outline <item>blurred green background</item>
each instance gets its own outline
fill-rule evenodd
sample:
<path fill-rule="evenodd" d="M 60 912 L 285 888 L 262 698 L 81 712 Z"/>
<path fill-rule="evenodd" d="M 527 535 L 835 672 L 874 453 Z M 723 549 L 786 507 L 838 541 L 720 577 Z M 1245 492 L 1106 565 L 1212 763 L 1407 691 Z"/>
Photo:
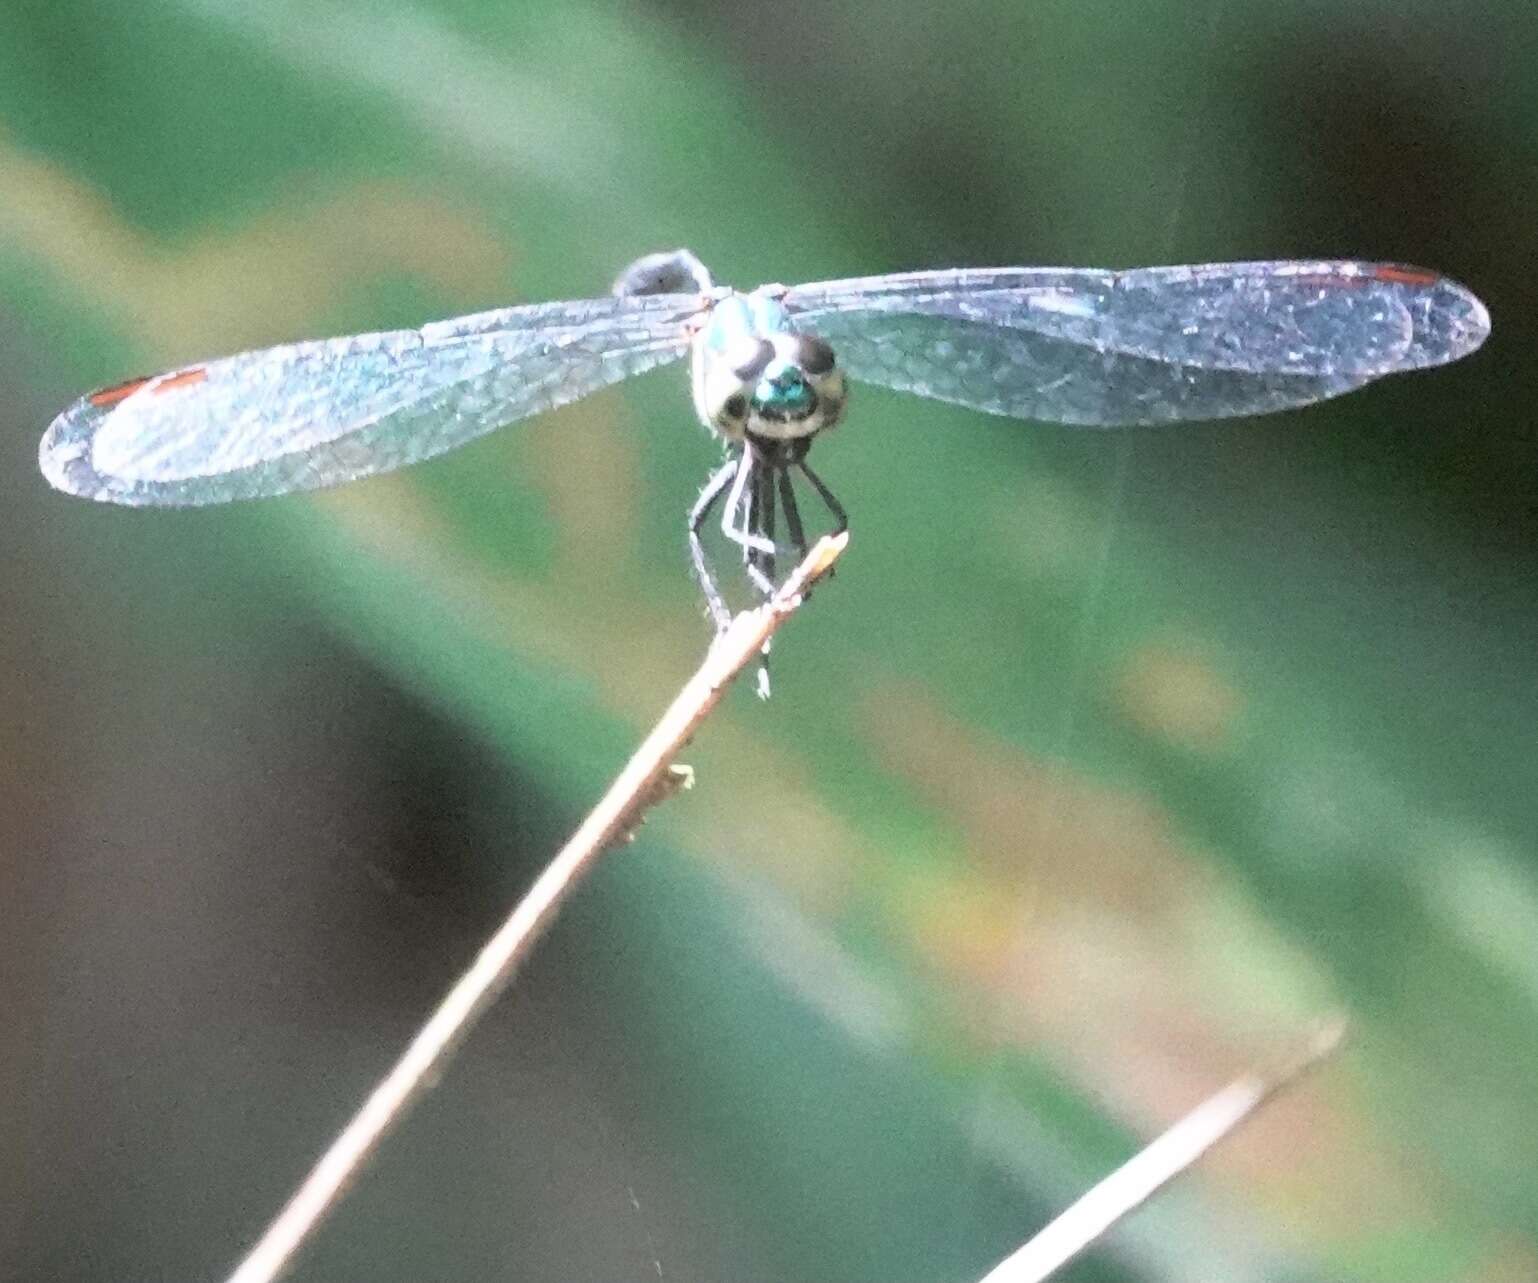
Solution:
<path fill-rule="evenodd" d="M 0 1083 L 0 1278 L 23 1280 L 212 1279 L 233 1261 L 691 670 L 707 639 L 684 554 L 682 515 L 716 457 L 674 369 L 493 436 L 437 463 L 319 496 L 190 513 L 108 510 L 47 491 L 35 447 L 51 415 L 86 388 L 251 345 L 422 321 L 525 300 L 598 294 L 633 255 L 685 243 L 737 285 L 959 264 L 1168 262 L 1325 255 L 1417 261 L 1460 277 L 1490 303 L 1495 337 L 1475 358 L 1304 412 L 1247 422 L 1104 434 L 1018 424 L 863 388 L 817 461 L 854 516 L 854 541 L 836 579 L 780 638 L 772 703 L 738 689 L 689 752 L 699 779 L 606 866 L 305 1260 L 300 1279 L 972 1280 L 1180 1112 L 1331 1009 L 1355 1016 L 1351 1051 L 1075 1267 L 1075 1279 L 1528 1280 L 1538 1274 L 1538 649 L 1538 431 L 1533 427 L 1538 18 L 1530 2 L 966 0 L 951 4 L 494 3 L 490 0 L 5 0 L 0 6 Z"/>

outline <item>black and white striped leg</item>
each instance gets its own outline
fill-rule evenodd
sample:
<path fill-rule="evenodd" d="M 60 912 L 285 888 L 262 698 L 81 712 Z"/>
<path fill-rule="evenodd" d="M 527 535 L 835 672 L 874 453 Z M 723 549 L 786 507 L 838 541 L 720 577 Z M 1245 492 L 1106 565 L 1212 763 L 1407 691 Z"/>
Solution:
<path fill-rule="evenodd" d="M 724 536 L 743 550 L 745 557 L 754 547 L 763 553 L 774 553 L 774 546 L 753 529 L 753 502 L 756 495 L 755 475 L 765 463 L 750 441 L 744 442 L 739 456 L 730 494 L 723 511 L 721 526 Z"/>
<path fill-rule="evenodd" d="M 704 594 L 712 621 L 717 632 L 723 631 L 730 622 L 731 616 L 708 565 L 699 532 L 739 469 L 739 460 L 729 459 L 711 475 L 700 495 L 690 510 L 688 535 L 690 551 L 694 572 Z"/>
<path fill-rule="evenodd" d="M 775 527 L 776 523 L 774 478 L 777 470 L 771 462 L 761 461 L 751 481 L 747 525 L 750 532 L 769 546 L 767 552 L 756 542 L 745 550 L 745 562 L 749 576 L 765 598 L 772 596 L 776 587 Z"/>
<path fill-rule="evenodd" d="M 754 546 L 746 551 L 746 564 L 749 575 L 766 599 L 772 597 L 776 589 L 776 558 L 775 554 L 776 502 L 775 482 L 782 469 L 773 461 L 764 458 L 759 464 L 752 481 L 748 528 L 768 543 L 771 551 L 765 552 Z M 767 640 L 763 646 L 756 676 L 756 692 L 762 700 L 770 697 L 769 653 L 771 645 Z"/>

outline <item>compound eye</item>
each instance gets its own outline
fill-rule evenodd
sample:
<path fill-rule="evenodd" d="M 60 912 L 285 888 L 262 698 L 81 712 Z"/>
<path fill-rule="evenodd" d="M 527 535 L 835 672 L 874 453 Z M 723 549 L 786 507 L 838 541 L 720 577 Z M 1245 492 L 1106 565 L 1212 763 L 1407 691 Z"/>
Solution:
<path fill-rule="evenodd" d="M 728 359 L 730 368 L 740 381 L 746 384 L 756 383 L 774 356 L 775 350 L 773 344 L 765 340 L 748 340 L 730 353 Z"/>
<path fill-rule="evenodd" d="M 730 419 L 739 420 L 745 417 L 748 409 L 747 399 L 745 395 L 740 392 L 727 398 L 722 406 L 723 413 Z"/>
<path fill-rule="evenodd" d="M 829 373 L 834 367 L 835 357 L 831 346 L 821 339 L 814 336 L 801 336 L 798 341 L 797 358 L 801 368 L 811 375 L 818 376 Z"/>

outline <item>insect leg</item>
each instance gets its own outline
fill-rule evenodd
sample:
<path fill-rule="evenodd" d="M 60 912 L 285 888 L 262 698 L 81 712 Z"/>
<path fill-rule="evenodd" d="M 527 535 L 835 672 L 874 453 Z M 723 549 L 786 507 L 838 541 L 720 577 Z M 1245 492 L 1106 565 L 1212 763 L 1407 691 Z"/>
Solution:
<path fill-rule="evenodd" d="M 772 596 L 775 589 L 775 501 L 774 478 L 777 469 L 771 460 L 763 460 L 755 472 L 749 502 L 748 527 L 750 532 L 768 544 L 768 552 L 756 545 L 747 547 L 745 559 L 749 576 L 765 597 Z"/>
<path fill-rule="evenodd" d="M 750 548 L 756 547 L 762 552 L 773 553 L 773 544 L 765 540 L 752 529 L 752 493 L 747 488 L 760 460 L 751 442 L 744 441 L 730 495 L 723 511 L 721 526 L 724 536 L 743 549 L 745 557 Z"/>
<path fill-rule="evenodd" d="M 689 513 L 688 539 L 694 572 L 704 594 L 712 620 L 718 632 L 724 630 L 730 622 L 731 617 L 708 565 L 699 532 L 739 468 L 739 460 L 729 459 L 712 474 Z"/>
<path fill-rule="evenodd" d="M 841 504 L 816 474 L 805 464 L 804 459 L 795 459 L 794 464 L 810 482 L 835 518 L 835 528 L 833 534 L 841 534 L 848 529 L 848 518 Z"/>
<path fill-rule="evenodd" d="M 808 549 L 790 474 L 788 467 L 780 467 L 776 472 L 781 504 L 785 514 L 791 542 L 802 560 L 807 556 Z"/>
<path fill-rule="evenodd" d="M 751 530 L 768 542 L 771 551 L 765 552 L 751 547 L 747 553 L 747 566 L 749 575 L 767 600 L 775 591 L 776 558 L 775 553 L 775 478 L 782 469 L 773 459 L 762 459 L 755 475 L 749 521 Z M 769 698 L 771 689 L 769 670 L 770 641 L 765 640 L 756 675 L 756 690 L 761 699 Z"/>

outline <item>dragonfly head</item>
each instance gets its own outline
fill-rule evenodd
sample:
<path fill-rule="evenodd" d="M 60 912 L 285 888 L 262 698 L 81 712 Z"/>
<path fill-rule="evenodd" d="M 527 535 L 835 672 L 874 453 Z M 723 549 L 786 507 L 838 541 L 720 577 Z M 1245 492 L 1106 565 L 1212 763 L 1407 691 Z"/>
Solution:
<path fill-rule="evenodd" d="M 772 439 L 787 439 L 811 436 L 834 425 L 842 415 L 847 395 L 844 377 L 828 344 L 815 336 L 777 331 L 765 337 L 746 334 L 719 348 L 697 347 L 695 357 L 695 396 L 697 409 L 706 425 L 729 440 L 741 440 L 745 434 Z"/>

